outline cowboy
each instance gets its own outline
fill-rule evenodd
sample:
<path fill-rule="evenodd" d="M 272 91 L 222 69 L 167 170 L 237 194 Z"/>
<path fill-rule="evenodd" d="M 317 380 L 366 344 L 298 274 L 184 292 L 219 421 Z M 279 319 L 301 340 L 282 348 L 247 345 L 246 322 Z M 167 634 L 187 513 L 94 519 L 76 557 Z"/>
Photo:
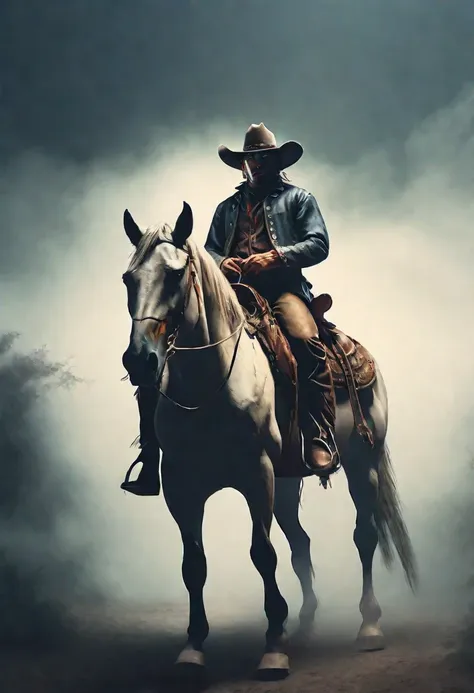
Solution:
<path fill-rule="evenodd" d="M 303 268 L 314 266 L 327 259 L 329 248 L 328 233 L 315 198 L 305 190 L 290 184 L 284 171 L 302 157 L 303 149 L 299 143 L 290 140 L 278 147 L 273 133 L 261 123 L 251 125 L 246 133 L 242 151 L 233 151 L 221 145 L 218 150 L 219 157 L 226 165 L 241 171 L 244 179 L 233 195 L 219 204 L 214 214 L 205 247 L 230 281 L 240 280 L 254 288 L 269 302 L 275 317 L 287 338 L 297 361 L 305 463 L 314 474 L 326 478 L 339 468 L 339 456 L 335 440 L 335 398 L 331 372 L 324 347 L 319 337 L 318 328 L 309 307 L 313 297 L 310 284 L 301 272 Z M 156 402 L 151 394 L 139 391 L 138 398 L 141 419 L 140 434 L 141 453 L 136 461 L 144 462 L 137 481 L 122 484 L 122 488 L 140 495 L 156 495 L 157 491 L 157 469 L 159 453 L 153 432 L 153 415 Z"/>

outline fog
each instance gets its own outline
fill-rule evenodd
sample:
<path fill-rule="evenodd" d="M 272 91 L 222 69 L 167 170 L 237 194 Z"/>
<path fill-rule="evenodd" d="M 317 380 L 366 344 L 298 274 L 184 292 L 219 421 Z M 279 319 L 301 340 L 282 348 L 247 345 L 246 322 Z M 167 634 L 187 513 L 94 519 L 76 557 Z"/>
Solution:
<path fill-rule="evenodd" d="M 450 510 L 451 498 L 461 501 L 469 474 L 469 444 L 474 366 L 470 352 L 474 331 L 472 304 L 474 297 L 472 220 L 474 212 L 472 177 L 474 168 L 473 91 L 469 89 L 413 130 L 403 143 L 407 181 L 395 184 L 397 173 L 384 149 L 371 148 L 353 164 L 331 165 L 306 153 L 300 163 L 287 171 L 293 182 L 315 193 L 330 231 L 331 258 L 307 274 L 318 290 L 330 292 L 335 302 L 329 318 L 368 347 L 378 361 L 388 388 L 390 407 L 389 440 L 406 518 L 420 562 L 421 593 L 413 598 L 398 568 L 391 575 L 376 561 L 376 590 L 387 620 L 457 617 L 467 606 L 464 588 L 470 568 L 453 538 L 455 523 Z M 180 573 L 181 540 L 163 500 L 128 497 L 118 487 L 136 452 L 129 447 L 139 429 L 132 385 L 122 381 L 121 355 L 128 342 L 129 321 L 121 278 L 131 250 L 120 221 L 126 206 L 143 226 L 161 221 L 173 223 L 184 199 L 193 206 L 196 240 L 204 242 L 213 209 L 239 182 L 239 173 L 222 165 L 215 152 L 220 142 L 239 147 L 243 136 L 241 124 L 218 118 L 209 125 L 189 128 L 162 142 L 160 129 L 140 163 L 124 155 L 110 164 L 90 164 L 87 168 L 31 150 L 17 159 L 7 179 L 8 214 L 14 222 L 16 253 L 27 250 L 31 227 L 52 228 L 51 242 L 38 250 L 38 265 L 27 280 L 11 271 L 2 278 L 1 326 L 21 332 L 20 348 L 31 349 L 46 343 L 53 358 L 63 362 L 84 381 L 49 397 L 51 424 L 50 440 L 60 478 L 66 467 L 77 471 L 81 481 L 72 482 L 75 511 L 70 520 L 69 535 L 93 551 L 81 567 L 109 599 L 150 605 L 187 604 Z M 324 491 L 314 479 L 305 483 L 301 521 L 311 536 L 322 624 L 356 624 L 361 583 L 359 559 L 352 540 L 355 515 L 343 474 L 336 475 L 332 490 Z M 249 559 L 250 522 L 244 500 L 232 491 L 223 491 L 209 501 L 205 518 L 205 540 L 209 572 L 205 597 L 214 619 L 245 620 L 263 610 L 261 582 Z M 299 587 L 290 567 L 288 546 L 276 526 L 272 531 L 279 558 L 279 580 L 294 615 L 299 607 Z M 248 114 L 259 123 L 257 107 Z"/>
<path fill-rule="evenodd" d="M 87 567 L 93 556 L 93 547 L 87 539 L 88 529 L 87 521 L 78 511 L 74 489 L 80 478 L 80 471 L 65 464 L 63 445 L 50 438 L 56 424 L 51 419 L 48 404 L 49 396 L 53 399 L 58 389 L 68 390 L 78 381 L 64 364 L 52 360 L 45 349 L 36 349 L 26 353 L 18 352 L 14 345 L 18 335 L 8 333 L 0 336 L 0 455 L 3 463 L 0 493 L 0 601 L 1 605 L 0 638 L 3 647 L 13 644 L 48 645 L 73 633 L 72 607 L 82 600 L 98 603 L 101 591 Z"/>

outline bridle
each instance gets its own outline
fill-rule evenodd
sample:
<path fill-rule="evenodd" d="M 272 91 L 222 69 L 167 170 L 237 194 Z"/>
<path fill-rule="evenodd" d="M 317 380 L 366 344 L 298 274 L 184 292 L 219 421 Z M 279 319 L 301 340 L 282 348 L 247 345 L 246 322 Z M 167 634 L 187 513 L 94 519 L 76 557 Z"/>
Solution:
<path fill-rule="evenodd" d="M 213 343 L 197 346 L 177 346 L 176 342 L 185 314 L 190 302 L 193 290 L 196 294 L 200 312 L 203 297 L 195 260 L 188 245 L 187 248 L 187 271 L 188 279 L 182 308 L 174 317 L 175 326 L 167 341 L 167 348 L 162 369 L 156 385 L 159 394 L 178 408 L 188 411 L 196 411 L 201 409 L 205 403 L 217 395 L 226 385 L 229 381 L 235 364 L 242 335 L 246 322 L 244 318 L 239 325 L 230 335 Z M 217 389 L 211 393 L 201 404 L 194 406 L 186 406 L 173 399 L 161 389 L 161 385 L 166 367 L 171 357 L 178 352 L 200 352 L 218 347 L 231 339 L 238 335 L 235 345 L 230 365 L 227 373 Z M 134 321 L 139 322 L 148 318 L 132 319 Z"/>

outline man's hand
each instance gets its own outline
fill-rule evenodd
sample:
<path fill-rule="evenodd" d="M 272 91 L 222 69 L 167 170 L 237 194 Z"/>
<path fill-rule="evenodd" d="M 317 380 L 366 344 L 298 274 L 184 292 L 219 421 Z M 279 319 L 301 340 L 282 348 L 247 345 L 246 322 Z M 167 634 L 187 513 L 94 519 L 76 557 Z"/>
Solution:
<path fill-rule="evenodd" d="M 224 275 L 229 279 L 232 274 L 239 276 L 242 274 L 241 266 L 243 261 L 240 258 L 234 257 L 227 258 L 221 263 L 220 268 Z"/>
<path fill-rule="evenodd" d="M 275 268 L 281 265 L 281 259 L 276 250 L 272 250 L 267 252 L 252 255 L 242 261 L 240 268 L 241 274 L 259 274 L 260 272 Z"/>

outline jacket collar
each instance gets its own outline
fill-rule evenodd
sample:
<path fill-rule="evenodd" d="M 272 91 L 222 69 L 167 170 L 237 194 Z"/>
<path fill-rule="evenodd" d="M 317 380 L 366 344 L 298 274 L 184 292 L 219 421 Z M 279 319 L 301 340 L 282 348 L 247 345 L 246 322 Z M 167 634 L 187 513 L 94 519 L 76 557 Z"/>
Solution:
<path fill-rule="evenodd" d="M 284 191 L 285 187 L 282 180 L 279 185 L 278 185 L 269 192 L 267 196 L 277 196 L 277 194 Z M 235 199 L 240 199 L 241 196 L 247 184 L 245 180 L 236 186 L 237 191 L 234 195 Z"/>

